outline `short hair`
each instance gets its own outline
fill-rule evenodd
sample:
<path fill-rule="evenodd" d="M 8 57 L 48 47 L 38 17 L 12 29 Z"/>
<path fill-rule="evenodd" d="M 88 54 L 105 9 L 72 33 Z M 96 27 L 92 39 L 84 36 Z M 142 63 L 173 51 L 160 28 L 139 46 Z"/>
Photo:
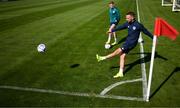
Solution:
<path fill-rule="evenodd" d="M 126 15 L 130 15 L 134 17 L 135 19 L 136 14 L 134 12 L 130 11 L 131 12 L 127 12 Z"/>
<path fill-rule="evenodd" d="M 114 1 L 110 1 L 109 4 L 115 4 Z"/>

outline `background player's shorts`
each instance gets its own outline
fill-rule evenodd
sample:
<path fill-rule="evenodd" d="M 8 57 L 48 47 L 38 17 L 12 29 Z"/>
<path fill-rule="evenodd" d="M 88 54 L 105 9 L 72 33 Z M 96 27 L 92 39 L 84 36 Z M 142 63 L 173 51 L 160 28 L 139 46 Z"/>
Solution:
<path fill-rule="evenodd" d="M 116 22 L 110 22 L 110 27 L 113 23 L 114 24 L 117 26 L 119 22 L 119 20 Z"/>

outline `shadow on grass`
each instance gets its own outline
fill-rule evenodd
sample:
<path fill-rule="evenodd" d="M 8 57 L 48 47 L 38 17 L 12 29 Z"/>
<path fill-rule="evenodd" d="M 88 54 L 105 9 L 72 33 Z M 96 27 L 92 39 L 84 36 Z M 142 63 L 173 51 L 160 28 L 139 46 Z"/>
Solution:
<path fill-rule="evenodd" d="M 151 53 L 145 53 L 147 52 L 143 53 L 145 55 L 145 57 L 141 59 L 139 59 L 129 64 L 127 64 L 125 65 L 125 69 L 124 74 L 125 74 L 135 66 L 139 64 L 144 63 L 150 62 L 151 58 Z M 159 58 L 165 60 L 165 61 L 168 60 L 168 59 L 160 55 L 156 52 L 155 54 L 155 58 Z M 110 69 L 119 68 L 119 66 L 113 66 L 111 67 L 110 68 Z M 132 53 L 128 55 L 142 54 L 142 53 Z"/>
<path fill-rule="evenodd" d="M 176 67 L 170 74 L 160 85 L 155 91 L 151 94 L 150 99 L 156 94 L 167 81 L 171 78 L 174 73 L 179 72 L 180 72 L 180 67 Z"/>
<path fill-rule="evenodd" d="M 127 37 L 122 38 L 118 43 L 119 44 L 123 42 L 125 42 L 126 38 Z"/>
<path fill-rule="evenodd" d="M 0 0 L 0 2 L 5 2 L 16 1 L 20 1 L 18 0 Z"/>
<path fill-rule="evenodd" d="M 71 68 L 76 68 L 80 66 L 80 64 L 74 64 L 69 67 Z"/>

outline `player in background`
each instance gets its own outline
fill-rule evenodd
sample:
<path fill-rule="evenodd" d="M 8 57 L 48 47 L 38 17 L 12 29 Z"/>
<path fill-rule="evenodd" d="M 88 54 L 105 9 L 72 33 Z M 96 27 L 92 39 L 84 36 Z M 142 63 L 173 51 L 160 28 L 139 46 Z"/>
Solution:
<path fill-rule="evenodd" d="M 118 24 L 120 20 L 120 16 L 121 18 L 120 13 L 120 12 L 116 6 L 115 8 L 115 4 L 112 0 L 110 3 L 109 1 L 109 11 L 110 23 L 110 27 L 108 31 L 110 31 L 115 28 Z M 114 37 L 114 42 L 110 45 L 114 45 L 117 44 L 117 40 L 116 33 L 114 32 L 112 33 L 108 33 L 108 39 L 106 43 L 106 44 L 110 44 L 111 38 Z"/>

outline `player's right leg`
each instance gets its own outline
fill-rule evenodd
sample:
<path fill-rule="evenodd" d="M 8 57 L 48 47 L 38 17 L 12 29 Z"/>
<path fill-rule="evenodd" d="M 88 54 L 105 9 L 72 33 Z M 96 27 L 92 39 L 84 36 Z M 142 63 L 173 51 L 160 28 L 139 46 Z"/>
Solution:
<path fill-rule="evenodd" d="M 114 32 L 112 33 L 114 37 L 114 42 L 110 45 L 116 45 L 117 43 L 117 39 L 116 32 Z"/>
<path fill-rule="evenodd" d="M 122 53 L 122 52 L 121 48 L 116 49 L 113 53 L 112 53 L 105 56 L 100 56 L 97 54 L 96 53 L 96 57 L 98 61 L 98 62 L 103 60 L 111 58 L 117 55 L 123 54 Z"/>

